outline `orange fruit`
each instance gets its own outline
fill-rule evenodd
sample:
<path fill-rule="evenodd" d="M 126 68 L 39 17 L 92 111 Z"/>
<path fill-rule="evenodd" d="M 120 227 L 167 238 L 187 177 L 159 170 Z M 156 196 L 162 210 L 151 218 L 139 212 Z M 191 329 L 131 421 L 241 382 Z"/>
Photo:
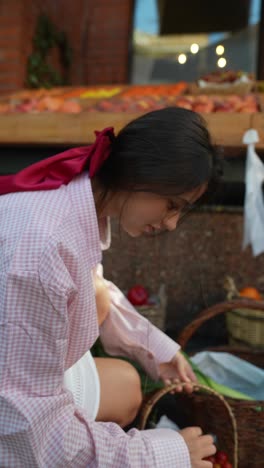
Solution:
<path fill-rule="evenodd" d="M 261 294 L 259 292 L 256 288 L 248 286 L 240 290 L 239 295 L 240 293 L 240 296 L 253 299 L 256 300 L 261 300 L 262 298 Z"/>

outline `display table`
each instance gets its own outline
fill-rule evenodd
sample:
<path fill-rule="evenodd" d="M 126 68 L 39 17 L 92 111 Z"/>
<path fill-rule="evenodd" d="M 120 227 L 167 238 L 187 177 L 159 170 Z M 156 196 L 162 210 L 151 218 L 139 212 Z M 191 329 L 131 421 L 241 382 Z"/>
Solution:
<path fill-rule="evenodd" d="M 0 116 L 0 144 L 21 144 L 25 145 L 38 144 L 52 145 L 56 144 L 67 145 L 81 145 L 91 143 L 94 139 L 94 130 L 100 130 L 108 126 L 113 126 L 117 133 L 125 124 L 143 114 L 141 113 L 115 113 L 101 112 L 91 114 L 87 113 L 73 114 L 16 114 Z M 242 145 L 242 138 L 245 131 L 252 126 L 258 130 L 260 134 L 261 140 L 258 146 L 264 149 L 264 114 L 228 114 L 221 113 L 217 114 L 203 114 L 206 121 L 214 143 L 220 145 L 233 147 L 238 147 Z"/>
<path fill-rule="evenodd" d="M 45 91 L 24 91 L 8 96 L 2 97 L 0 101 L 0 145 L 57 145 L 68 146 L 90 144 L 94 139 L 94 130 L 99 130 L 112 125 L 117 133 L 127 123 L 152 109 L 171 105 L 185 106 L 188 99 L 193 101 L 193 110 L 202 110 L 206 108 L 206 103 L 200 103 L 199 99 L 212 99 L 212 97 L 188 97 L 188 87 L 178 84 L 173 85 L 142 86 L 143 97 L 137 96 L 141 86 L 113 86 L 77 88 L 63 88 Z M 200 112 L 206 121 L 214 143 L 226 147 L 242 147 L 242 137 L 246 130 L 253 127 L 258 130 L 260 137 L 257 147 L 264 150 L 264 119 L 262 94 L 256 95 L 258 110 L 254 111 L 251 104 L 238 112 L 219 110 L 219 106 L 214 112 Z M 61 102 L 63 111 L 58 110 Z M 6 105 L 10 106 L 6 111 Z M 219 99 L 225 100 L 224 96 Z M 220 105 L 217 101 L 215 105 Z M 153 88 L 153 97 L 151 94 Z"/>

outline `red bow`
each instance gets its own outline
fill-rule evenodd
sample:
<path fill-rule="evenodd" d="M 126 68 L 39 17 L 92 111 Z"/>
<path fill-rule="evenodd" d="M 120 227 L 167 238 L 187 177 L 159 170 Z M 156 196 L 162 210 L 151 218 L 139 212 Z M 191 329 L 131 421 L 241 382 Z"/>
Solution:
<path fill-rule="evenodd" d="M 85 169 L 89 160 L 89 175 L 91 178 L 97 174 L 105 160 L 107 159 L 111 151 L 112 142 L 115 137 L 112 127 L 108 127 L 100 132 L 96 131 L 96 140 L 92 145 L 81 147 L 71 149 L 58 154 L 35 163 L 15 174 L 4 176 L 0 176 L 0 194 L 5 194 L 13 192 L 26 191 L 49 190 L 58 188 L 63 184 L 68 184 L 71 180 Z"/>

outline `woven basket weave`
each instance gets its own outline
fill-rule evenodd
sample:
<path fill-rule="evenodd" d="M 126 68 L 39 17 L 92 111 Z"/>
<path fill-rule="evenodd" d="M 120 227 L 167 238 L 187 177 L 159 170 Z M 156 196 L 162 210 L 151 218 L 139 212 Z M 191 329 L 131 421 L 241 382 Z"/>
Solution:
<path fill-rule="evenodd" d="M 218 448 L 227 451 L 229 458 L 233 458 L 233 468 L 260 468 L 264 466 L 263 458 L 264 436 L 264 401 L 248 401 L 224 397 L 214 392 L 210 392 L 210 395 L 199 391 L 190 395 L 180 394 L 175 397 L 180 400 L 181 408 L 186 408 L 186 419 L 189 425 L 199 425 L 204 432 L 216 434 L 218 443 Z M 205 310 L 183 330 L 178 339 L 183 349 L 193 334 L 204 322 L 216 316 L 237 308 L 245 307 L 251 310 L 258 309 L 264 311 L 264 302 L 245 299 L 222 302 Z M 229 346 L 217 349 L 221 351 L 230 352 L 259 366 L 264 368 L 264 353 L 242 349 L 233 348 Z M 154 406 L 163 395 L 171 390 L 170 386 L 159 391 L 143 404 L 139 428 L 144 430 L 148 417 Z"/>
<path fill-rule="evenodd" d="M 243 307 L 244 308 L 235 309 L 226 313 L 226 322 L 229 335 L 229 343 L 232 345 L 245 345 L 257 349 L 264 350 L 264 315 L 263 310 L 255 309 L 254 310 Z M 227 291 L 227 299 L 239 299 L 239 291 L 237 290 L 233 277 L 227 276 L 225 280 L 225 288 Z"/>
<path fill-rule="evenodd" d="M 244 344 L 255 348 L 264 349 L 264 313 L 259 310 L 237 309 L 227 313 L 226 319 L 227 327 L 229 334 L 229 338 L 230 344 L 236 345 L 237 344 Z"/>

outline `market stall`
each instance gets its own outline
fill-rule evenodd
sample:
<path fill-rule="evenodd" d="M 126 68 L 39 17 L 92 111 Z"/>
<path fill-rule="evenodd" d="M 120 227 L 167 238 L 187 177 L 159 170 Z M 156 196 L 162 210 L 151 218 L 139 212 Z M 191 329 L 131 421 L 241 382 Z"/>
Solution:
<path fill-rule="evenodd" d="M 42 89 L 36 90 L 22 90 L 10 95 L 2 96 L 0 102 L 0 145 L 78 145 L 90 143 L 94 137 L 94 130 L 99 129 L 112 125 L 117 131 L 128 122 L 146 112 L 168 106 L 178 106 L 193 110 L 202 114 L 206 121 L 215 144 L 227 147 L 242 147 L 242 137 L 246 129 L 253 127 L 259 131 L 260 141 L 257 146 L 264 150 L 264 129 L 263 98 L 258 84 L 251 82 L 239 87 L 231 87 L 228 93 L 224 87 L 219 92 L 219 87 L 214 90 L 202 88 L 182 82 L 173 84 L 122 86 L 96 86 L 72 88 L 56 88 L 49 90 Z"/>

